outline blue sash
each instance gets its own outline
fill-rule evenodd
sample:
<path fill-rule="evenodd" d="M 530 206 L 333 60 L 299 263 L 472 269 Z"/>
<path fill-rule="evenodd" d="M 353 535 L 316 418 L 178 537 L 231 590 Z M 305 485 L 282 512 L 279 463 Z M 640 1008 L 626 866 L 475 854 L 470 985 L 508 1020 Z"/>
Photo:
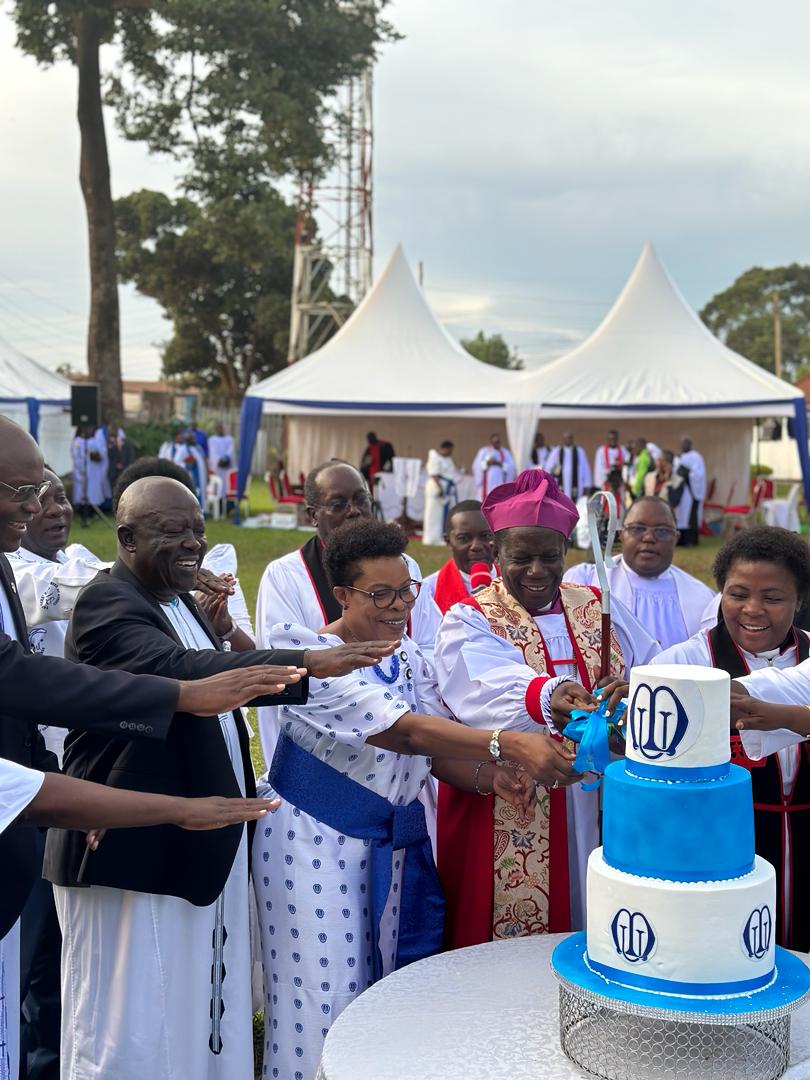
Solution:
<path fill-rule="evenodd" d="M 371 841 L 371 898 L 374 947 L 372 953 L 374 981 L 382 977 L 383 970 L 379 944 L 379 927 L 392 884 L 392 855 L 395 850 L 405 850 L 399 909 L 399 922 L 395 968 L 401 968 L 414 961 L 439 952 L 442 948 L 445 904 L 426 829 L 424 807 L 417 799 L 406 806 L 394 806 L 388 800 L 357 783 L 307 752 L 282 732 L 268 774 L 268 781 L 284 800 L 340 833 Z"/>

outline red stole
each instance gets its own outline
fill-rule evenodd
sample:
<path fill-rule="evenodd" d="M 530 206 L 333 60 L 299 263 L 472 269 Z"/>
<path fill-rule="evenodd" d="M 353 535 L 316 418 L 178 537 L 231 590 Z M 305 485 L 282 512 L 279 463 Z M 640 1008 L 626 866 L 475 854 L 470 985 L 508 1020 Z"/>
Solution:
<path fill-rule="evenodd" d="M 434 601 L 441 612 L 445 613 L 456 603 L 467 600 L 470 595 L 469 591 L 454 561 L 450 559 L 438 572 L 434 594 Z"/>

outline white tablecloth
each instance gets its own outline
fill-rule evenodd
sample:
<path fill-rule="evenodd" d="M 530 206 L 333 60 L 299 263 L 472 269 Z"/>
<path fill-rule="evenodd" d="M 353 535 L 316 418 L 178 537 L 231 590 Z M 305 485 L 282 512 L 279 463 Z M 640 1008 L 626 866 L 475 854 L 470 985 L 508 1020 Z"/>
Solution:
<path fill-rule="evenodd" d="M 550 969 L 550 954 L 563 935 L 548 935 L 491 943 L 435 956 L 397 971 L 365 992 L 338 1018 L 327 1037 L 316 1080 L 564 1080 L 587 1077 L 563 1053 L 559 1042 L 558 984 Z M 785 1074 L 786 1080 L 810 1080 L 810 1005 L 805 1005 L 792 1015 L 791 1066 Z"/>

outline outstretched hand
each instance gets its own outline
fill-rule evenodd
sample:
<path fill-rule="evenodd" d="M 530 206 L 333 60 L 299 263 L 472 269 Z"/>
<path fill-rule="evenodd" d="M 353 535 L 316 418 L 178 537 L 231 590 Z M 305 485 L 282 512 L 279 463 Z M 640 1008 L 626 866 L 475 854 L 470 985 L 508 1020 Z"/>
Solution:
<path fill-rule="evenodd" d="M 565 726 L 569 722 L 572 712 L 579 710 L 591 712 L 597 708 L 593 695 L 578 683 L 571 681 L 566 681 L 559 684 L 552 693 L 550 703 L 553 723 L 559 731 L 563 731 Z"/>
<path fill-rule="evenodd" d="M 320 679 L 345 675 L 358 668 L 373 666 L 383 658 L 392 654 L 401 642 L 368 641 L 347 644 L 321 649 L 306 650 L 303 660 L 303 664 L 310 675 Z"/>
<path fill-rule="evenodd" d="M 512 805 L 518 813 L 518 822 L 525 826 L 533 819 L 537 796 L 536 783 L 528 773 L 518 765 L 495 766 L 493 773 L 493 792 Z"/>
<path fill-rule="evenodd" d="M 797 706 L 783 705 L 765 702 L 755 698 L 746 693 L 737 693 L 732 684 L 731 703 L 731 720 L 738 730 L 776 730 L 784 728 L 791 730 L 798 730 L 796 723 Z M 799 717 L 803 720 L 803 713 Z"/>
<path fill-rule="evenodd" d="M 596 696 L 597 705 L 606 700 L 608 701 L 606 716 L 612 716 L 617 706 L 621 700 L 627 697 L 629 690 L 629 682 L 622 677 L 608 675 L 600 680 L 597 685 L 598 689 Z"/>
<path fill-rule="evenodd" d="M 281 693 L 287 686 L 297 683 L 307 672 L 302 668 L 263 665 L 232 669 L 200 680 L 179 682 L 180 689 L 176 710 L 201 716 L 210 716 L 237 708 L 259 697 Z"/>

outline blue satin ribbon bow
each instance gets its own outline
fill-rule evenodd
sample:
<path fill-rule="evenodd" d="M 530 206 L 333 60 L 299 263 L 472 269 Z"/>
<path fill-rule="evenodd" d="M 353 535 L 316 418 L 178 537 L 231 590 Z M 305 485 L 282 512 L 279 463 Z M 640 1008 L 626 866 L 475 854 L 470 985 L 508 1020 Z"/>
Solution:
<path fill-rule="evenodd" d="M 397 806 L 316 758 L 282 732 L 268 774 L 268 780 L 278 794 L 291 804 L 342 834 L 371 841 L 371 919 L 374 937 L 372 953 L 373 976 L 375 981 L 383 976 L 383 968 L 379 945 L 379 927 L 392 885 L 392 854 L 402 849 L 404 862 L 399 902 L 399 921 L 395 967 L 399 968 L 442 950 L 445 903 L 432 854 L 422 803 L 416 800 L 406 806 Z"/>
<path fill-rule="evenodd" d="M 564 736 L 579 744 L 577 755 L 573 765 L 574 770 L 581 773 L 592 772 L 599 774 L 594 781 L 582 784 L 583 790 L 589 791 L 598 788 L 601 778 L 610 762 L 610 752 L 608 742 L 609 729 L 617 725 L 626 709 L 626 703 L 620 702 L 609 716 L 606 711 L 609 699 L 605 698 L 600 703 L 598 708 L 592 712 L 581 710 L 572 711 L 570 720 L 564 730 Z"/>

